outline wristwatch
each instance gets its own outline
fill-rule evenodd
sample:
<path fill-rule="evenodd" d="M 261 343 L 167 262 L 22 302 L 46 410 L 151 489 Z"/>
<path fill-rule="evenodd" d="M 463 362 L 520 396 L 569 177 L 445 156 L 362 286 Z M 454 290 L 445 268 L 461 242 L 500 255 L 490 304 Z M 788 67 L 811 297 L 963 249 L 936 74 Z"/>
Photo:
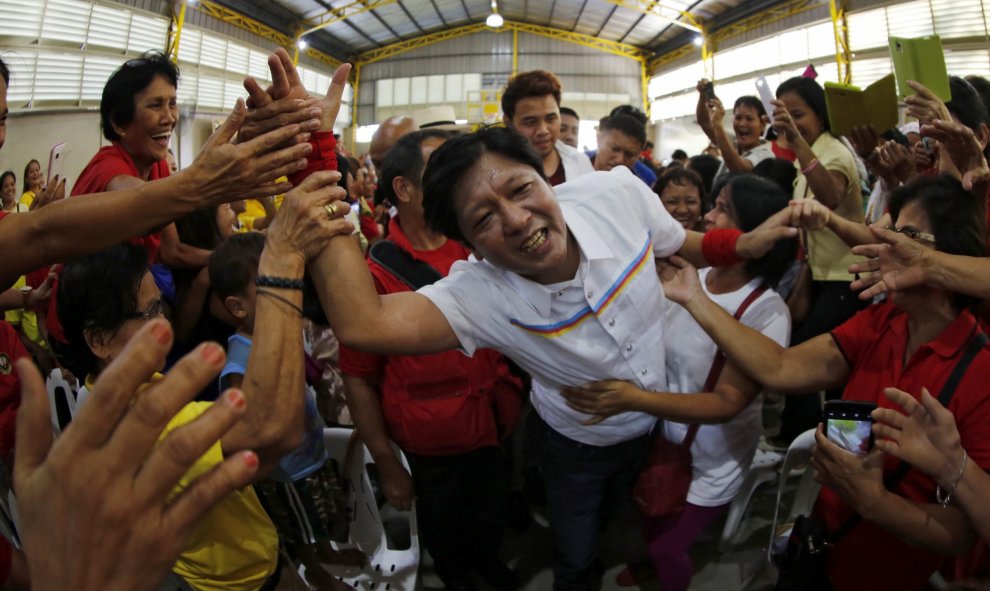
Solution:
<path fill-rule="evenodd" d="M 29 300 L 34 288 L 30 286 L 24 286 L 20 288 L 20 292 L 22 296 L 22 307 L 25 309 L 29 308 Z"/>

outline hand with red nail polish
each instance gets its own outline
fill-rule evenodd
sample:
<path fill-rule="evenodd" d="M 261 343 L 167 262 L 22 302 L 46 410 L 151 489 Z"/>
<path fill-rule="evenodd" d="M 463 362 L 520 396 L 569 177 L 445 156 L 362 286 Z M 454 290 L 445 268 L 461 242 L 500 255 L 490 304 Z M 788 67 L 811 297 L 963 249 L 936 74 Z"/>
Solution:
<path fill-rule="evenodd" d="M 258 457 L 246 450 L 227 457 L 197 478 L 190 478 L 190 468 L 199 464 L 246 411 L 247 401 L 241 391 L 228 391 L 217 404 L 188 403 L 214 377 L 225 359 L 221 348 L 209 343 L 180 360 L 167 376 L 142 389 L 164 359 L 171 345 L 171 332 L 165 320 L 152 320 L 143 326 L 96 380 L 85 406 L 57 440 L 52 443 L 47 395 L 41 376 L 28 360 L 16 364 L 23 390 L 17 429 L 17 460 L 14 472 L 14 485 L 19 507 L 21 540 L 28 560 L 32 590 L 156 590 L 172 567 L 195 527 L 217 503 L 228 502 L 258 473 Z"/>

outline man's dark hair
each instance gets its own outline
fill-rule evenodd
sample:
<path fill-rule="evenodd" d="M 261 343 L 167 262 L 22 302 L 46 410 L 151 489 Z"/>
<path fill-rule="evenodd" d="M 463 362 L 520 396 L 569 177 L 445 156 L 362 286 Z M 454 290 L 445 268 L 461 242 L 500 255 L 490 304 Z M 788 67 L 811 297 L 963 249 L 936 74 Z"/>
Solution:
<path fill-rule="evenodd" d="M 392 204 L 398 203 L 393 186 L 393 182 L 396 177 L 402 177 L 406 179 L 418 188 L 422 188 L 421 183 L 425 163 L 422 153 L 422 144 L 429 139 L 438 139 L 447 140 L 451 134 L 441 130 L 427 129 L 403 135 L 388 152 L 383 160 L 381 168 L 381 178 L 379 184 L 381 195 Z"/>
<path fill-rule="evenodd" d="M 741 106 L 746 106 L 755 110 L 760 118 L 767 116 L 765 107 L 759 98 L 751 95 L 745 95 L 739 97 L 735 102 L 733 108 L 733 112 Z"/>
<path fill-rule="evenodd" d="M 980 94 L 974 86 L 966 80 L 957 76 L 950 76 L 950 82 L 951 100 L 945 103 L 949 112 L 957 117 L 962 124 L 978 133 L 981 124 L 990 125 L 987 108 Z M 990 142 L 984 150 L 984 156 L 990 154 Z"/>
<path fill-rule="evenodd" d="M 755 165 L 752 172 L 758 176 L 774 182 L 785 194 L 792 195 L 794 183 L 797 175 L 797 171 L 793 163 L 789 160 L 778 158 L 767 158 Z"/>
<path fill-rule="evenodd" d="M 653 190 L 661 199 L 665 189 L 670 185 L 687 186 L 694 186 L 698 191 L 699 199 L 702 205 L 702 214 L 706 211 L 705 206 L 707 202 L 707 189 L 701 176 L 696 171 L 681 167 L 672 167 L 663 172 L 654 185 Z"/>
<path fill-rule="evenodd" d="M 558 107 L 561 101 L 562 86 L 559 80 L 553 73 L 542 70 L 534 70 L 518 74 L 509 80 L 502 94 L 501 105 L 503 114 L 511 120 L 514 116 L 516 104 L 521 100 L 526 98 L 552 95 Z"/>
<path fill-rule="evenodd" d="M 786 208 L 790 199 L 790 194 L 783 191 L 773 182 L 751 174 L 729 174 L 725 182 L 719 185 L 728 189 L 728 196 L 731 206 L 729 214 L 734 220 L 740 230 L 744 232 L 751 231 L 775 214 Z M 768 285 L 775 287 L 793 262 L 797 253 L 798 241 L 793 238 L 778 240 L 768 253 L 759 258 L 746 261 L 745 266 L 746 271 L 750 276 L 762 278 Z"/>
<path fill-rule="evenodd" d="M 790 93 L 796 94 L 805 102 L 818 118 L 822 124 L 825 131 L 831 131 L 824 90 L 814 79 L 798 76 L 788 79 L 779 85 L 776 92 L 776 98 L 780 99 L 784 95 Z"/>
<path fill-rule="evenodd" d="M 221 301 L 230 296 L 239 296 L 244 294 L 256 274 L 265 242 L 265 236 L 257 232 L 247 232 L 232 235 L 219 245 L 211 254 L 208 265 L 208 271 L 212 289 Z"/>
<path fill-rule="evenodd" d="M 687 153 L 682 149 L 675 149 L 672 154 L 671 159 L 675 161 L 683 161 L 688 159 Z"/>
<path fill-rule="evenodd" d="M 704 183 L 705 189 L 703 195 L 710 194 L 715 177 L 718 172 L 721 162 L 713 156 L 706 154 L 701 154 L 689 158 L 687 168 L 696 172 L 700 175 Z"/>
<path fill-rule="evenodd" d="M 113 126 L 125 127 L 133 121 L 135 114 L 135 97 L 151 83 L 157 75 L 163 76 L 176 88 L 178 84 L 179 74 L 178 67 L 163 53 L 156 51 L 148 51 L 140 58 L 129 60 L 112 73 L 103 90 L 100 107 L 102 133 L 107 140 L 116 141 L 121 138 Z"/>
<path fill-rule="evenodd" d="M 618 115 L 626 115 L 632 117 L 645 127 L 648 122 L 648 118 L 642 110 L 631 105 L 620 105 L 612 109 L 608 117 L 614 117 Z"/>
<path fill-rule="evenodd" d="M 896 225 L 900 213 L 908 204 L 917 201 L 926 215 L 936 240 L 935 250 L 949 254 L 976 257 L 987 256 L 985 216 L 981 211 L 981 205 L 970 192 L 966 191 L 958 180 L 944 173 L 933 177 L 923 176 L 895 190 L 890 196 L 889 208 L 892 221 Z M 960 309 L 979 303 L 976 298 L 956 294 L 955 300 Z"/>
<path fill-rule="evenodd" d="M 9 87 L 10 81 L 10 72 L 9 68 L 4 60 L 0 56 L 0 75 L 4 80 L 5 84 Z"/>
<path fill-rule="evenodd" d="M 535 152 L 527 139 L 512 129 L 501 126 L 486 126 L 475 132 L 453 137 L 432 153 L 426 168 L 423 179 L 423 204 L 425 221 L 431 229 L 452 239 L 467 243 L 458 225 L 457 214 L 454 201 L 460 179 L 487 153 L 492 153 L 533 168 L 545 181 L 542 160 Z"/>
<path fill-rule="evenodd" d="M 68 346 L 63 348 L 62 363 L 79 377 L 99 373 L 99 360 L 89 347 L 85 337 L 86 333 L 112 338 L 126 321 L 138 312 L 138 296 L 141 282 L 148 271 L 147 253 L 143 247 L 128 243 L 122 243 L 100 252 L 77 258 L 65 265 L 60 275 L 56 297 L 56 308 Z"/>
<path fill-rule="evenodd" d="M 619 132 L 636 140 L 641 150 L 646 142 L 646 131 L 644 125 L 636 118 L 628 114 L 620 113 L 608 117 L 600 127 L 599 131 L 603 133 L 614 130 Z"/>
<path fill-rule="evenodd" d="M 580 117 L 576 111 L 568 107 L 559 107 L 560 115 L 569 115 L 575 118 L 580 120 Z"/>

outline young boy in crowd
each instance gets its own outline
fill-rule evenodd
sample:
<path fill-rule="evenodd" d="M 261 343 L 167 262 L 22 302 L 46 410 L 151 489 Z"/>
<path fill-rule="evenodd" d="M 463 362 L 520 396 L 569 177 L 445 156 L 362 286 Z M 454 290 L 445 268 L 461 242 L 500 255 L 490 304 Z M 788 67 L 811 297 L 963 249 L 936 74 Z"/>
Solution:
<path fill-rule="evenodd" d="M 284 457 L 270 476 L 256 486 L 264 505 L 281 536 L 293 554 L 306 566 L 306 578 L 319 589 L 351 589 L 323 569 L 320 563 L 363 565 L 366 557 L 358 550 L 335 551 L 330 544 L 332 522 L 342 515 L 343 491 L 338 478 L 336 463 L 329 459 L 323 440 L 324 422 L 317 409 L 314 397 L 307 385 L 307 390 L 299 394 L 305 396 L 304 442 L 295 451 Z M 229 312 L 239 321 L 236 332 L 229 338 L 227 362 L 220 375 L 221 390 L 241 387 L 252 345 L 256 299 L 259 288 L 255 283 L 258 265 L 265 242 L 265 235 L 255 232 L 232 235 L 211 254 L 209 266 L 210 280 L 215 292 Z"/>

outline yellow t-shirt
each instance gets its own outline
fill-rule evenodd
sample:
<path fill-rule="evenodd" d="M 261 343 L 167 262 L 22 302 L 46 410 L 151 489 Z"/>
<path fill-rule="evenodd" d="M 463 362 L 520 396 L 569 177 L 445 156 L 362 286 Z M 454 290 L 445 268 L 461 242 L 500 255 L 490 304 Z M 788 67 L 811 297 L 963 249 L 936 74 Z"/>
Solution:
<path fill-rule="evenodd" d="M 29 340 L 37 344 L 45 350 L 49 350 L 49 346 L 41 333 L 39 328 L 37 314 L 31 310 L 19 309 L 5 311 L 5 320 L 12 325 L 20 327 L 20 329 Z M 17 281 L 12 287 L 14 290 L 26 286 L 26 277 L 22 276 Z"/>
<path fill-rule="evenodd" d="M 276 571 L 279 542 L 275 528 L 260 503 L 252 487 L 247 486 L 232 493 L 204 516 L 194 528 L 173 570 L 198 591 L 256 591 Z M 222 444 L 218 440 L 183 476 L 173 494 L 178 494 L 194 480 L 223 461 Z M 212 405 L 208 402 L 192 402 L 183 407 L 168 424 L 160 437 L 159 442 L 169 433 L 195 420 Z"/>
<path fill-rule="evenodd" d="M 828 132 L 823 132 L 812 145 L 812 150 L 819 160 L 819 165 L 827 170 L 841 173 L 846 179 L 843 195 L 834 213 L 854 222 L 863 223 L 864 211 L 859 179 L 859 174 L 852 154 L 848 148 Z M 850 282 L 854 279 L 848 272 L 849 266 L 863 259 L 851 254 L 851 248 L 832 231 L 826 228 L 821 230 L 806 233 L 808 258 L 814 281 L 841 281 Z M 808 185 L 806 176 L 800 173 L 800 164 L 795 162 L 799 172 L 795 181 L 793 199 L 815 198 Z"/>
<path fill-rule="evenodd" d="M 172 570 L 198 591 L 256 591 L 276 570 L 279 544 L 277 532 L 250 485 L 240 490 L 232 493 L 201 518 L 192 531 L 183 551 Z M 180 480 L 171 496 L 179 495 L 193 481 L 224 461 L 219 439 L 193 465 Z M 211 402 L 192 402 L 185 405 L 169 422 L 159 437 L 159 443 L 171 432 L 194 421 L 211 407 Z M 93 390 L 95 376 L 87 375 L 85 382 L 86 393 L 81 404 L 90 404 L 88 393 Z M 154 382 L 163 378 L 162 374 L 156 372 L 149 382 Z"/>
<path fill-rule="evenodd" d="M 25 208 L 29 208 L 34 199 L 36 195 L 34 191 L 27 191 L 22 194 L 19 203 Z"/>
<path fill-rule="evenodd" d="M 245 200 L 245 211 L 237 215 L 239 226 L 239 232 L 246 232 L 254 230 L 254 221 L 259 218 L 263 218 L 267 215 L 263 206 L 260 201 L 253 199 Z M 276 211 L 280 208 L 285 195 L 277 195 L 274 199 L 274 203 Z"/>

